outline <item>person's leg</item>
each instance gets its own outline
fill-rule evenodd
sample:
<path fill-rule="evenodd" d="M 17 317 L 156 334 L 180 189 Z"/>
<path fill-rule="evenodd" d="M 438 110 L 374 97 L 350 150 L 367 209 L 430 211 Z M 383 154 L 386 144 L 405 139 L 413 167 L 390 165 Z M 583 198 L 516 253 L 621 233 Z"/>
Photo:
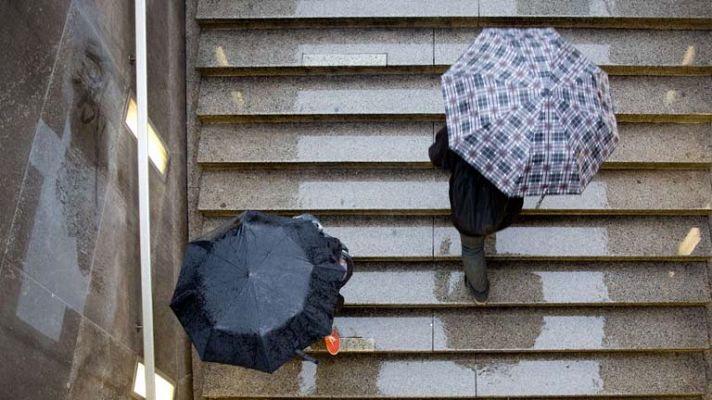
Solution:
<path fill-rule="evenodd" d="M 461 233 L 462 255 L 464 270 L 469 283 L 475 291 L 480 292 L 486 291 L 488 287 L 488 281 L 486 271 L 486 267 L 484 246 L 485 236 L 468 236 Z"/>

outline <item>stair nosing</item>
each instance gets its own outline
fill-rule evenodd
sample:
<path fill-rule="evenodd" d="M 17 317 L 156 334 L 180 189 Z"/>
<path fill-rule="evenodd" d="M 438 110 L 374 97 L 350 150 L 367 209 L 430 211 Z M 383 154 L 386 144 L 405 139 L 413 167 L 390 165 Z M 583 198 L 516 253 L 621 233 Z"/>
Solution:
<path fill-rule="evenodd" d="M 281 123 L 290 122 L 297 123 L 320 122 L 386 122 L 409 121 L 436 122 L 445 122 L 445 115 L 440 113 L 434 114 L 326 114 L 307 114 L 285 113 L 263 114 L 222 114 L 196 113 L 198 120 L 204 124 L 268 123 Z M 712 123 L 712 113 L 651 114 L 625 113 L 616 115 L 617 122 L 652 123 Z"/>
<path fill-rule="evenodd" d="M 524 355 L 563 355 L 580 354 L 587 355 L 610 354 L 621 354 L 630 355 L 653 354 L 686 353 L 701 353 L 709 350 L 709 347 L 671 347 L 667 348 L 621 348 L 599 349 L 453 349 L 449 350 L 445 349 L 425 350 L 370 350 L 356 351 L 342 350 L 339 354 L 352 356 L 365 355 L 406 355 L 429 356 L 436 356 L 460 354 L 461 355 L 515 355 L 519 354 Z M 329 354 L 326 350 L 316 349 L 305 350 L 305 353 L 310 354 L 325 355 Z"/>
<path fill-rule="evenodd" d="M 219 18 L 197 15 L 195 20 L 202 29 L 239 29 L 250 30 L 292 28 L 332 28 L 336 27 L 349 28 L 462 28 L 489 27 L 543 27 L 597 29 L 615 29 L 694 30 L 712 30 L 712 18 L 702 17 L 615 17 L 563 16 L 460 16 L 380 17 L 376 16 L 364 17 L 294 17 L 290 16 L 274 17 Z"/>
<path fill-rule="evenodd" d="M 251 395 L 246 397 L 240 396 L 208 396 L 204 395 L 201 399 L 208 400 L 269 400 L 273 399 L 280 400 L 298 399 L 305 400 L 372 400 L 376 399 L 395 400 L 432 400 L 449 399 L 453 400 L 472 399 L 476 398 L 481 399 L 505 399 L 509 400 L 520 399 L 530 399 L 534 400 L 547 399 L 574 400 L 587 399 L 585 400 L 602 399 L 610 400 L 615 399 L 644 399 L 657 400 L 662 398 L 669 399 L 683 399 L 699 400 L 706 394 L 702 392 L 690 392 L 688 393 L 681 393 L 614 395 L 587 395 L 583 396 L 559 395 L 527 395 L 523 396 L 515 395 L 502 396 L 504 395 L 484 396 L 462 396 L 458 395 L 450 396 L 439 396 L 435 397 L 429 396 L 343 396 L 321 395 L 294 396 L 292 395 L 269 395 L 259 396 Z"/>
<path fill-rule="evenodd" d="M 246 396 L 210 396 L 202 395 L 201 399 L 208 400 L 251 400 L 276 399 L 280 400 L 297 399 L 308 400 L 312 399 L 327 400 L 370 400 L 377 399 L 400 400 L 425 400 L 448 399 L 458 400 L 475 398 L 474 396 L 426 396 L 343 396 L 321 395 L 294 396 L 292 395 L 268 395 L 258 396 L 252 395 Z M 543 398 L 548 399 L 559 399 L 563 400 L 582 399 L 640 399 L 649 398 L 652 400 L 663 398 L 668 399 L 691 399 L 698 400 L 706 394 L 702 392 L 689 392 L 691 393 L 667 394 L 643 394 L 621 395 L 583 395 L 579 396 L 563 395 L 556 395 L 496 396 L 479 396 L 476 398 L 486 399 L 534 399 L 538 400 Z"/>
<path fill-rule="evenodd" d="M 272 161 L 268 160 L 262 161 L 212 161 L 202 159 L 199 152 L 197 163 L 205 171 L 278 170 L 301 170 L 330 168 L 342 170 L 347 169 L 398 169 L 421 170 L 437 170 L 429 161 Z M 706 170 L 712 168 L 712 161 L 706 162 L 702 161 L 696 162 L 683 161 L 679 162 L 661 161 L 609 161 L 602 165 L 601 170 L 620 171 L 643 170 L 649 171 L 654 170 L 667 171 L 671 170 L 680 171 L 693 171 Z"/>
<path fill-rule="evenodd" d="M 394 74 L 402 75 L 413 74 L 439 74 L 444 73 L 450 65 L 441 65 L 406 65 L 384 66 L 261 66 L 220 67 L 203 65 L 194 68 L 204 77 L 243 77 L 266 76 L 308 76 L 331 75 L 371 75 Z M 712 76 L 712 65 L 692 65 L 688 66 L 672 65 L 625 65 L 601 65 L 602 69 L 612 76 L 668 76 L 672 77 L 685 76 Z"/>
<path fill-rule="evenodd" d="M 674 209 L 614 209 L 610 210 L 598 209 L 563 209 L 550 208 L 546 209 L 525 209 L 521 211 L 521 216 L 707 216 L 712 215 L 712 208 Z M 386 216 L 441 217 L 450 215 L 450 209 L 358 209 L 354 208 L 336 209 L 274 209 L 270 208 L 266 209 L 257 207 L 249 209 L 280 215 L 292 216 L 306 212 L 323 216 L 345 216 L 349 217 L 374 216 Z M 206 217 L 235 217 L 248 209 L 236 209 L 232 210 L 222 209 L 204 208 L 199 206 L 198 211 Z"/>
<path fill-rule="evenodd" d="M 550 308 L 563 309 L 590 308 L 668 308 L 691 307 L 706 307 L 712 300 L 708 299 L 691 301 L 651 302 L 555 302 L 544 303 L 536 302 L 525 303 L 503 302 L 489 302 L 484 304 L 470 303 L 442 303 L 438 304 L 422 303 L 345 303 L 343 308 L 351 311 L 358 310 L 421 310 L 468 309 L 546 309 Z"/>
<path fill-rule="evenodd" d="M 505 256 L 496 255 L 490 256 L 486 259 L 500 261 L 520 261 L 543 262 L 559 261 L 564 262 L 686 262 L 705 262 L 712 261 L 712 256 L 708 255 L 670 256 L 519 256 L 507 255 Z M 429 262 L 449 262 L 461 260 L 461 256 L 354 256 L 353 258 L 355 263 L 364 262 L 398 262 L 402 263 Z"/>

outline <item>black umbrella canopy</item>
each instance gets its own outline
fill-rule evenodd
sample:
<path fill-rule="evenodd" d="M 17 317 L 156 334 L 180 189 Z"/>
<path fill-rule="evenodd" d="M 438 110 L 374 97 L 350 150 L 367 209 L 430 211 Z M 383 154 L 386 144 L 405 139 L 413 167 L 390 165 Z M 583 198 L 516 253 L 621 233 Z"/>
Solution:
<path fill-rule="evenodd" d="M 189 243 L 186 255 L 171 306 L 193 342 L 202 360 L 242 366 L 272 372 L 314 341 L 330 333 L 344 273 L 344 269 L 339 263 L 343 246 L 337 239 L 323 235 L 311 222 L 248 211 L 205 236 Z"/>

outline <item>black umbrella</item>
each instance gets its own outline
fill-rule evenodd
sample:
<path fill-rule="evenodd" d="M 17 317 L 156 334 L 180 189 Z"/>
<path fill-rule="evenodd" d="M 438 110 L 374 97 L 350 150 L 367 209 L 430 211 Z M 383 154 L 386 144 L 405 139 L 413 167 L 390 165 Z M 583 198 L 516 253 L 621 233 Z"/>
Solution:
<path fill-rule="evenodd" d="M 335 308 L 340 302 L 339 290 L 348 278 L 343 263 L 344 248 L 338 239 L 323 234 L 316 225 L 306 220 L 272 216 L 252 211 L 248 211 L 207 235 L 189 243 L 171 306 L 196 348 L 202 360 L 242 366 L 271 373 L 315 341 L 331 333 Z"/>

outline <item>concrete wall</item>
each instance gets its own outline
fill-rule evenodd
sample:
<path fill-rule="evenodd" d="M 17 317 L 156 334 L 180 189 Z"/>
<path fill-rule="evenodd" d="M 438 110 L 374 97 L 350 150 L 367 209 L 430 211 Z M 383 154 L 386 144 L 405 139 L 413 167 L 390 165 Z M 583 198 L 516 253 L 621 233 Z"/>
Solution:
<path fill-rule="evenodd" d="M 136 152 L 136 140 L 123 121 L 127 100 L 135 93 L 133 1 L 127 0 L 1 0 L 0 5 L 0 48 L 3 54 L 0 71 L 0 349 L 0 399 L 122 399 L 130 396 L 134 366 L 142 353 L 141 331 Z M 170 159 L 166 177 L 151 171 L 151 192 L 157 367 L 177 384 L 178 399 L 191 398 L 190 346 L 168 306 L 187 237 L 185 149 L 185 77 L 184 2 L 173 0 L 149 0 L 149 116 L 169 150 Z"/>

